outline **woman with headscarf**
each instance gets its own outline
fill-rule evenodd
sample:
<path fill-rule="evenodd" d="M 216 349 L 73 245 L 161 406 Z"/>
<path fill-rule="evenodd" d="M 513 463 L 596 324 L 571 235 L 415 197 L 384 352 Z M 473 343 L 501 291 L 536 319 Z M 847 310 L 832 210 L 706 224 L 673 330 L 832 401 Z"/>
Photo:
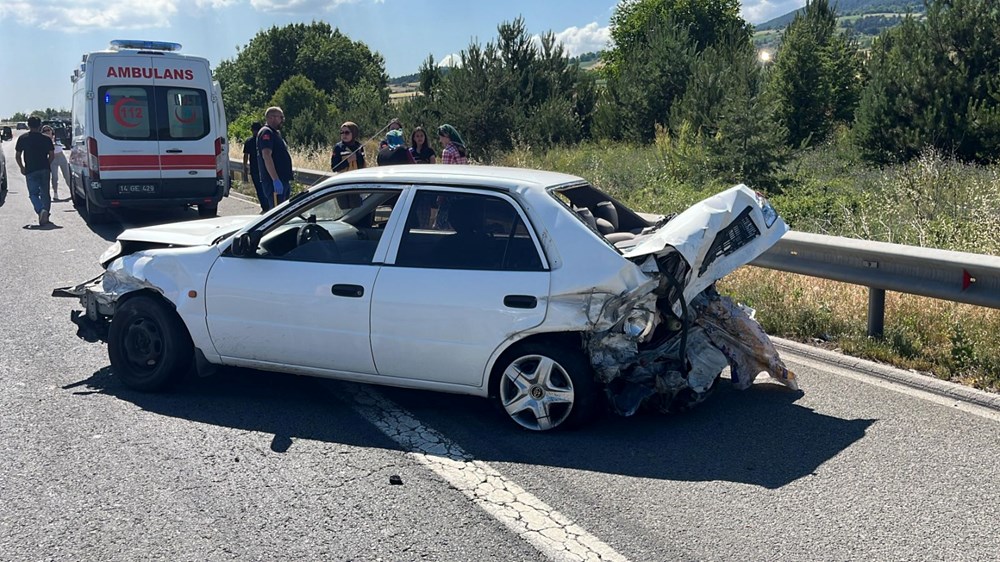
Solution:
<path fill-rule="evenodd" d="M 439 139 L 443 146 L 442 155 L 442 164 L 468 164 L 466 144 L 457 130 L 449 124 L 443 124 L 438 129 Z"/>
<path fill-rule="evenodd" d="M 331 157 L 331 169 L 335 172 L 340 172 L 365 168 L 365 156 L 364 149 L 359 139 L 360 135 L 359 127 L 353 122 L 349 121 L 340 126 L 340 141 L 334 147 Z"/>

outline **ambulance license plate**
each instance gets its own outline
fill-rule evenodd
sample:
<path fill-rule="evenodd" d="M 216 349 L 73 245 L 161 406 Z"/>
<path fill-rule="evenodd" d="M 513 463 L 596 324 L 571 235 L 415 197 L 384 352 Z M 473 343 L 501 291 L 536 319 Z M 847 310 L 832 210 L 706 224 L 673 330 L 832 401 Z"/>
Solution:
<path fill-rule="evenodd" d="M 156 193 L 156 187 L 152 184 L 124 184 L 119 186 L 119 193 Z"/>

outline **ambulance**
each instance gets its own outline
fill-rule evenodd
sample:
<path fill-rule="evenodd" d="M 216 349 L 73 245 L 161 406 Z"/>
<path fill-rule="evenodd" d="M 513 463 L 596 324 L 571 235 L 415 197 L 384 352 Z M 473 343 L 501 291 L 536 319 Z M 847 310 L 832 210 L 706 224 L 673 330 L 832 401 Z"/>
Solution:
<path fill-rule="evenodd" d="M 180 54 L 181 44 L 152 41 L 113 40 L 107 50 L 84 54 L 82 63 L 73 73 L 71 169 L 71 193 L 74 205 L 85 212 L 88 223 L 107 222 L 115 209 L 197 206 L 200 216 L 215 216 L 220 199 L 229 194 L 229 165 L 226 122 L 220 86 L 212 77 L 209 62 L 204 58 Z"/>

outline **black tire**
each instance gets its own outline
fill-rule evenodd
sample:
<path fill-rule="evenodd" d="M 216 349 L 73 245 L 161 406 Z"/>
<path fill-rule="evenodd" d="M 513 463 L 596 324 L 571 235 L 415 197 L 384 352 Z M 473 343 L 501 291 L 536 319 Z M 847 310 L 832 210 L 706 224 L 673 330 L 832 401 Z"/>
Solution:
<path fill-rule="evenodd" d="M 211 205 L 198 205 L 198 213 L 200 217 L 216 217 L 218 210 L 217 204 L 213 204 Z"/>
<path fill-rule="evenodd" d="M 111 221 L 111 216 L 109 211 L 98 206 L 88 197 L 85 194 L 86 220 L 87 224 L 105 224 Z"/>
<path fill-rule="evenodd" d="M 191 370 L 193 357 L 193 343 L 181 319 L 171 307 L 156 297 L 141 295 L 129 299 L 120 306 L 112 318 L 108 340 L 108 349 L 112 370 L 128 388 L 145 392 L 152 392 L 164 389 Z"/>
<path fill-rule="evenodd" d="M 79 195 L 77 191 L 77 184 L 71 177 L 70 192 L 72 203 L 74 207 L 78 209 L 84 207 L 86 202 L 84 198 Z"/>
<path fill-rule="evenodd" d="M 600 397 L 592 368 L 581 350 L 575 350 L 556 344 L 548 345 L 537 342 L 528 342 L 514 347 L 504 353 L 495 365 L 491 379 L 491 393 L 504 416 L 520 427 L 534 431 L 560 430 L 577 428 L 592 420 L 599 410 Z M 540 375 L 538 369 L 546 360 L 551 361 L 548 375 Z M 554 398 L 558 395 L 561 400 L 571 395 L 569 402 L 546 402 L 546 398 Z M 518 382 L 506 375 L 514 372 L 519 373 Z M 525 407 L 517 411 L 520 400 Z"/>

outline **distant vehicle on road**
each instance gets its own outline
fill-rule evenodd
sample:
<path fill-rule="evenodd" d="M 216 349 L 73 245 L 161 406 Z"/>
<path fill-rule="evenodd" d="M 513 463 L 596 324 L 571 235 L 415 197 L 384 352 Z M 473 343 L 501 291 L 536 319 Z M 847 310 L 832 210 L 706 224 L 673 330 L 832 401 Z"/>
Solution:
<path fill-rule="evenodd" d="M 42 120 L 42 126 L 48 125 L 52 127 L 56 140 L 62 144 L 67 149 L 71 148 L 72 140 L 72 132 L 68 121 L 60 120 Z"/>
<path fill-rule="evenodd" d="M 2 142 L 0 142 L 0 192 L 6 193 L 8 186 L 8 182 L 5 158 L 2 146 Z M 10 127 L 3 127 L 4 131 L 0 135 L 0 141 L 10 140 Z"/>
<path fill-rule="evenodd" d="M 28 128 L 27 123 L 25 122 L 18 122 L 16 125 L 16 129 L 19 130 L 27 130 Z"/>
<path fill-rule="evenodd" d="M 0 140 L 5 141 L 10 140 L 14 137 L 10 126 L 3 126 L 0 130 Z"/>
<path fill-rule="evenodd" d="M 100 223 L 111 218 L 109 209 L 197 205 L 200 216 L 216 216 L 218 202 L 228 194 L 229 164 L 226 122 L 220 86 L 213 80 L 209 62 L 204 58 L 180 54 L 180 44 L 152 41 L 114 40 L 108 49 L 83 55 L 84 62 L 72 75 L 73 88 L 70 192 L 75 206 L 85 209 L 88 223 Z"/>

